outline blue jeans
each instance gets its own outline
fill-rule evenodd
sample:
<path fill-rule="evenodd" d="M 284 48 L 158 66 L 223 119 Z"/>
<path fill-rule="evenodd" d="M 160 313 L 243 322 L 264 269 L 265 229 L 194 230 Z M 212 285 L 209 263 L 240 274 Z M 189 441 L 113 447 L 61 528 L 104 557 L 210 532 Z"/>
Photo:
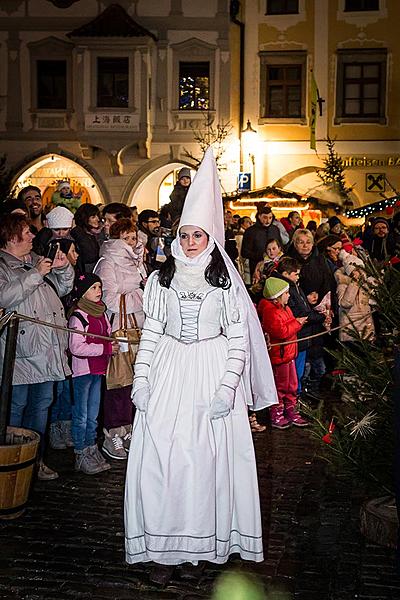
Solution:
<path fill-rule="evenodd" d="M 70 387 L 72 383 L 70 378 L 55 383 L 55 401 L 51 409 L 50 418 L 50 423 L 53 423 L 57 421 L 70 421 L 72 416 L 71 397 L 71 391 Z"/>
<path fill-rule="evenodd" d="M 300 394 L 302 390 L 302 379 L 304 374 L 305 366 L 307 351 L 305 350 L 300 352 L 299 351 L 297 358 L 295 359 L 295 363 L 296 371 L 298 379 L 298 386 L 297 393 Z"/>
<path fill-rule="evenodd" d="M 40 434 L 41 438 L 39 453 L 42 457 L 44 448 L 44 436 L 47 425 L 49 409 L 53 401 L 53 394 L 54 382 L 42 382 L 44 383 L 29 384 L 13 385 L 12 394 L 10 418 L 10 425 L 30 429 Z"/>
<path fill-rule="evenodd" d="M 75 451 L 81 451 L 85 448 L 94 445 L 96 441 L 97 421 L 100 406 L 101 384 L 102 375 L 95 375 L 89 374 L 73 378 L 72 425 L 71 430 Z"/>

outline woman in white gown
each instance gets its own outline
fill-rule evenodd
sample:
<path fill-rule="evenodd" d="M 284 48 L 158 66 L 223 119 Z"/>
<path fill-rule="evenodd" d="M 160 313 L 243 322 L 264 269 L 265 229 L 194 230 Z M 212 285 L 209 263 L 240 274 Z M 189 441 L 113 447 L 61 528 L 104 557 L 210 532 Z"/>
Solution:
<path fill-rule="evenodd" d="M 223 239 L 222 203 L 212 152 L 208 151 L 189 191 L 180 223 L 178 236 L 172 244 L 172 257 L 150 276 L 144 292 L 145 325 L 135 367 L 133 401 L 138 409 L 134 423 L 125 490 L 125 534 L 126 559 L 128 563 L 152 561 L 166 565 L 175 565 L 186 562 L 196 564 L 201 560 L 224 564 L 231 553 L 239 553 L 244 560 L 263 561 L 262 534 L 255 458 L 246 405 L 253 403 L 249 373 L 263 366 L 262 381 L 258 372 L 257 409 L 276 403 L 276 395 L 270 364 L 258 322 L 239 276 L 218 242 Z M 253 365 L 249 359 L 256 338 L 261 355 Z"/>

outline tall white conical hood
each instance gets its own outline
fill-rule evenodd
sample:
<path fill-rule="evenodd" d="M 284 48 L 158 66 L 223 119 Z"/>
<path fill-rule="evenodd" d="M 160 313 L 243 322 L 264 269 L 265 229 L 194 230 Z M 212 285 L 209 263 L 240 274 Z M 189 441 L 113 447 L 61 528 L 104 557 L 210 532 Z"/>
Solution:
<path fill-rule="evenodd" d="M 186 197 L 180 221 L 179 228 L 185 225 L 197 226 L 205 231 L 223 246 L 225 238 L 224 231 L 223 205 L 220 184 L 214 154 L 210 146 L 205 153 L 204 157 L 190 187 Z"/>

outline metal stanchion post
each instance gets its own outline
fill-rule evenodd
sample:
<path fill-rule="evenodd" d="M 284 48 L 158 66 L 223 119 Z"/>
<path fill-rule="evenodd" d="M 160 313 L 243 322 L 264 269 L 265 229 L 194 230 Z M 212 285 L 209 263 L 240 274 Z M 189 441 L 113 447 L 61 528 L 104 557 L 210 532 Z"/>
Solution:
<path fill-rule="evenodd" d="M 9 412 L 9 408 L 11 404 L 12 386 L 13 374 L 15 359 L 17 338 L 18 334 L 19 319 L 13 316 L 14 313 L 11 313 L 9 318 L 6 341 L 1 383 L 0 390 L 0 445 L 5 445 L 6 431 Z"/>

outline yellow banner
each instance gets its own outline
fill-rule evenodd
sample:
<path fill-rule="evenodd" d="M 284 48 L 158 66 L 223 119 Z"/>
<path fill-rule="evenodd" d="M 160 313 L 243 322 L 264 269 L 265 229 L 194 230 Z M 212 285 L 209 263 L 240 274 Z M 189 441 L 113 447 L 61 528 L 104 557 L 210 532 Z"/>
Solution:
<path fill-rule="evenodd" d="M 317 113 L 318 97 L 319 97 L 318 88 L 314 76 L 312 69 L 311 71 L 311 78 L 310 101 L 310 148 L 316 150 L 316 131 Z"/>

